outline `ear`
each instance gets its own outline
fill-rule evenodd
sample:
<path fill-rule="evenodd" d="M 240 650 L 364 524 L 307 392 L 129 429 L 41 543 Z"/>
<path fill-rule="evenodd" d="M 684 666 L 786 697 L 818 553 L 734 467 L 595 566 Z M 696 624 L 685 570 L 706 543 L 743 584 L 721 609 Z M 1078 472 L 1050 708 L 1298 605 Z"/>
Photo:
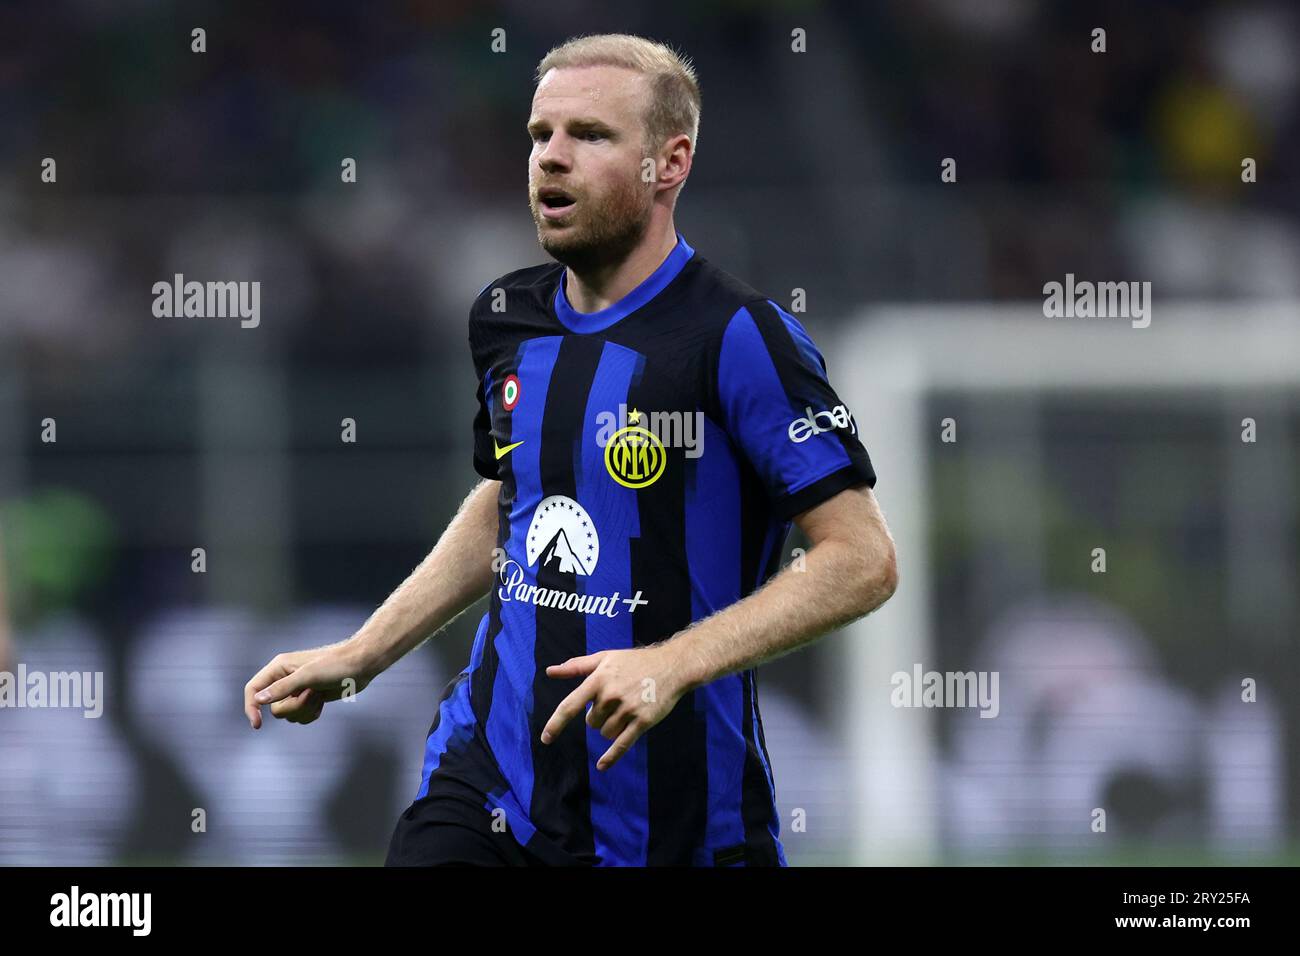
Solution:
<path fill-rule="evenodd" d="M 675 188 L 686 180 L 690 172 L 693 160 L 694 146 L 689 136 L 683 133 L 674 136 L 665 141 L 659 152 L 660 171 L 658 183 L 659 189 L 666 190 Z"/>

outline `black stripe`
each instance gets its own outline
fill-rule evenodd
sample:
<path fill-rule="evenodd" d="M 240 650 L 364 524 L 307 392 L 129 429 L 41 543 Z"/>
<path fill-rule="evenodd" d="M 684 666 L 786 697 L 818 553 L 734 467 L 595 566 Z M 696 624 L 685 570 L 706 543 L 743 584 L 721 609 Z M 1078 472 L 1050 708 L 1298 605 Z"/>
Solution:
<path fill-rule="evenodd" d="M 470 703 L 479 731 L 486 737 L 488 719 L 499 661 L 495 645 L 495 641 L 502 627 L 498 604 L 495 598 L 496 579 L 494 579 L 492 595 L 489 599 L 488 623 L 484 636 L 483 656 L 479 666 L 472 672 L 470 694 Z M 504 541 L 499 533 L 498 546 L 504 548 Z"/>
<path fill-rule="evenodd" d="M 704 844 L 707 825 L 708 795 L 706 713 L 693 692 L 684 696 L 667 716 L 637 743 L 646 748 L 648 821 L 647 865 L 691 865 L 694 851 Z M 667 448 L 667 463 L 660 478 L 637 492 L 640 536 L 630 541 L 631 589 L 642 589 L 651 603 L 640 607 L 633 616 L 633 643 L 639 647 L 668 639 L 691 624 L 692 610 L 686 543 L 686 465 L 682 447 Z M 670 411 L 671 392 L 662 382 L 643 377 L 640 368 L 629 389 L 628 406 L 649 414 L 659 410 Z M 667 369 L 659 374 L 669 374 L 677 370 Z"/>
<path fill-rule="evenodd" d="M 749 303 L 748 310 L 772 360 L 782 387 L 791 402 L 799 405 L 802 412 L 802 404 L 818 404 L 827 397 L 821 369 L 810 366 L 781 316 L 771 304 L 765 301 Z"/>
<path fill-rule="evenodd" d="M 741 674 L 743 699 L 742 730 L 746 746 L 742 777 L 741 811 L 745 838 L 747 863 L 773 865 L 778 862 L 774 843 L 768 825 L 774 813 L 771 796 L 759 751 L 760 742 L 754 739 L 751 686 L 755 672 L 751 670 Z M 767 512 L 766 495 L 754 470 L 746 463 L 741 470 L 741 514 L 742 596 L 747 595 L 767 576 L 774 560 L 779 562 L 781 541 L 775 541 L 771 554 L 764 563 L 763 551 L 770 525 Z"/>
<path fill-rule="evenodd" d="M 740 527 L 741 539 L 739 546 L 741 560 L 740 577 L 740 599 L 747 596 L 758 587 L 764 546 L 768 532 L 767 499 L 760 479 L 746 458 L 738 457 L 739 485 L 741 523 Z"/>
<path fill-rule="evenodd" d="M 586 653 L 585 616 L 575 611 L 535 606 L 535 667 L 530 733 L 534 775 L 531 816 L 534 823 L 576 857 L 594 863 L 596 859 L 590 812 L 590 788 L 585 719 L 577 717 L 548 745 L 540 743 L 540 733 L 559 703 L 582 682 L 579 678 L 561 680 L 546 676 L 546 667 Z M 580 463 L 583 418 L 601 354 L 601 339 L 568 335 L 562 340 L 548 385 L 539 452 L 541 496 L 563 495 L 576 500 L 576 470 Z M 543 566 L 539 558 L 536 577 L 540 586 L 570 593 L 578 591 L 574 575 Z"/>
<path fill-rule="evenodd" d="M 824 369 L 810 365 L 781 315 L 771 303 L 766 301 L 749 303 L 748 309 L 771 357 L 783 390 L 799 415 L 803 413 L 804 408 L 810 406 L 814 411 L 829 410 L 842 402 L 824 376 Z M 847 456 L 846 473 L 833 489 L 828 485 L 820 489 L 822 496 L 818 498 L 805 493 L 796 508 L 790 501 L 783 502 L 780 517 L 786 518 L 819 503 L 844 488 L 863 483 L 875 487 L 876 477 L 867 452 L 856 434 L 837 428 L 833 433 Z"/>
<path fill-rule="evenodd" d="M 746 865 L 778 866 L 779 862 L 770 827 L 776 815 L 765 771 L 759 757 L 759 747 L 763 746 L 761 739 L 756 742 L 753 735 L 755 670 L 750 670 L 743 673 L 744 714 L 743 719 L 747 750 L 743 774 L 742 812 L 746 844 Z"/>
<path fill-rule="evenodd" d="M 860 463 L 855 460 L 793 493 L 784 495 L 773 504 L 773 514 L 778 520 L 787 521 L 829 499 L 844 489 L 866 484 L 871 488 L 875 483 L 875 475 L 868 464 L 865 471 Z"/>
<path fill-rule="evenodd" d="M 499 793 L 508 788 L 508 784 L 486 746 L 486 740 L 477 731 L 473 738 L 466 740 L 449 737 L 436 769 L 431 773 L 425 798 L 416 803 L 430 802 L 440 804 L 439 809 L 425 812 L 444 820 L 456 822 L 490 816 L 486 803 L 489 794 Z M 435 712 L 429 735 L 433 735 L 440 725 L 442 705 L 454 694 L 466 677 L 462 674 L 453 679 L 447 686 Z"/>
<path fill-rule="evenodd" d="M 474 672 L 471 687 L 471 707 L 485 740 L 499 660 L 495 644 L 496 638 L 502 629 L 499 600 L 496 589 L 497 578 L 489 594 L 489 617 L 482 662 Z M 499 400 L 500 384 L 508 374 L 516 373 L 524 348 L 519 345 L 508 368 L 502 370 L 500 376 L 493 375 L 495 395 L 486 396 L 494 434 L 498 443 L 503 446 L 510 444 L 512 431 L 512 414 L 501 407 Z M 501 482 L 498 512 L 503 501 L 507 507 L 514 501 L 517 491 L 511 456 L 507 455 L 499 464 L 499 478 Z M 499 557 L 504 558 L 509 532 L 508 522 L 498 520 L 497 551 L 492 557 L 494 561 Z"/>

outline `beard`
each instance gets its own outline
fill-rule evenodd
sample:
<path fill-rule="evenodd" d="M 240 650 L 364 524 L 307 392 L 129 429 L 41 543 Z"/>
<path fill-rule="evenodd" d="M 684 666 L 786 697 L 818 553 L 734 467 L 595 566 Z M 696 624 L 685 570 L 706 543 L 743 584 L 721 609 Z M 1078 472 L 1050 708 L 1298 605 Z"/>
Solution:
<path fill-rule="evenodd" d="M 648 229 L 653 202 L 653 195 L 642 187 L 639 178 L 631 177 L 600 197 L 569 190 L 577 201 L 562 226 L 558 227 L 540 215 L 541 205 L 534 186 L 529 191 L 530 208 L 537 228 L 539 244 L 552 258 L 579 273 L 587 273 L 623 262 L 636 249 Z"/>

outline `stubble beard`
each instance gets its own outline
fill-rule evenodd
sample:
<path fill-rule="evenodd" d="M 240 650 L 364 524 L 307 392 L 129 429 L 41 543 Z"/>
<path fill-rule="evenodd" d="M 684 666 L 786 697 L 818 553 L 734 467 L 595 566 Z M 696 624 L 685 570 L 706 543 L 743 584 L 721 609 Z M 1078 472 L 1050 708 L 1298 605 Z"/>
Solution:
<path fill-rule="evenodd" d="M 530 205 L 537 228 L 539 244 L 551 257 L 580 274 L 593 272 L 623 262 L 636 249 L 645 235 L 649 224 L 652 201 L 649 193 L 638 188 L 638 181 L 632 179 L 609 193 L 596 204 L 587 196 L 578 197 L 582 206 L 574 211 L 579 220 L 558 234 L 540 214 L 538 200 L 530 193 Z"/>

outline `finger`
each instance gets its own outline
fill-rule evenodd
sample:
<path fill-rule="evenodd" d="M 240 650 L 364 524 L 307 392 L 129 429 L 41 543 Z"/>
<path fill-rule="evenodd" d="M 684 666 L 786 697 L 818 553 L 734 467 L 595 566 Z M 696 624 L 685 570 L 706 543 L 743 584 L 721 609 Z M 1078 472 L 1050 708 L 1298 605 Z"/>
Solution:
<path fill-rule="evenodd" d="M 325 699 L 318 694 L 314 694 L 308 701 L 293 714 L 287 718 L 291 722 L 305 725 L 311 723 L 320 716 L 326 703 Z"/>
<path fill-rule="evenodd" d="M 641 735 L 644 729 L 643 725 L 638 721 L 632 721 L 623 731 L 613 744 L 597 762 L 597 769 L 602 771 L 610 768 L 627 752 Z"/>
<path fill-rule="evenodd" d="M 310 687 L 300 692 L 275 702 L 271 706 L 272 716 L 278 718 L 290 718 L 298 712 L 310 707 L 318 695 Z"/>
<path fill-rule="evenodd" d="M 557 707 L 545 725 L 541 734 L 541 742 L 548 745 L 573 718 L 583 710 L 588 702 L 594 699 L 599 688 L 593 678 L 589 677 L 566 697 Z"/>
<path fill-rule="evenodd" d="M 271 703 L 293 695 L 313 684 L 313 673 L 310 666 L 303 666 L 273 682 L 255 695 L 254 699 L 260 704 Z"/>
<path fill-rule="evenodd" d="M 601 651 L 594 654 L 572 658 L 560 664 L 548 666 L 546 670 L 547 676 L 554 678 L 568 678 L 589 675 L 598 664 L 601 658 L 606 652 Z"/>
<path fill-rule="evenodd" d="M 258 729 L 262 724 L 260 708 L 256 699 L 258 693 L 276 680 L 290 673 L 290 669 L 281 656 L 277 656 L 259 671 L 245 686 L 244 692 L 245 702 L 245 712 L 253 729 Z"/>
<path fill-rule="evenodd" d="M 251 699 L 247 691 L 246 696 L 245 713 L 252 729 L 256 730 L 260 728 L 262 721 L 260 709 L 255 703 L 250 703 Z"/>
<path fill-rule="evenodd" d="M 599 732 L 620 707 L 622 701 L 616 697 L 612 697 L 606 700 L 597 699 L 587 711 L 586 716 L 586 724 Z"/>
<path fill-rule="evenodd" d="M 620 710 L 607 719 L 599 729 L 601 736 L 611 740 L 616 739 L 636 717 L 635 711 L 630 710 Z"/>

